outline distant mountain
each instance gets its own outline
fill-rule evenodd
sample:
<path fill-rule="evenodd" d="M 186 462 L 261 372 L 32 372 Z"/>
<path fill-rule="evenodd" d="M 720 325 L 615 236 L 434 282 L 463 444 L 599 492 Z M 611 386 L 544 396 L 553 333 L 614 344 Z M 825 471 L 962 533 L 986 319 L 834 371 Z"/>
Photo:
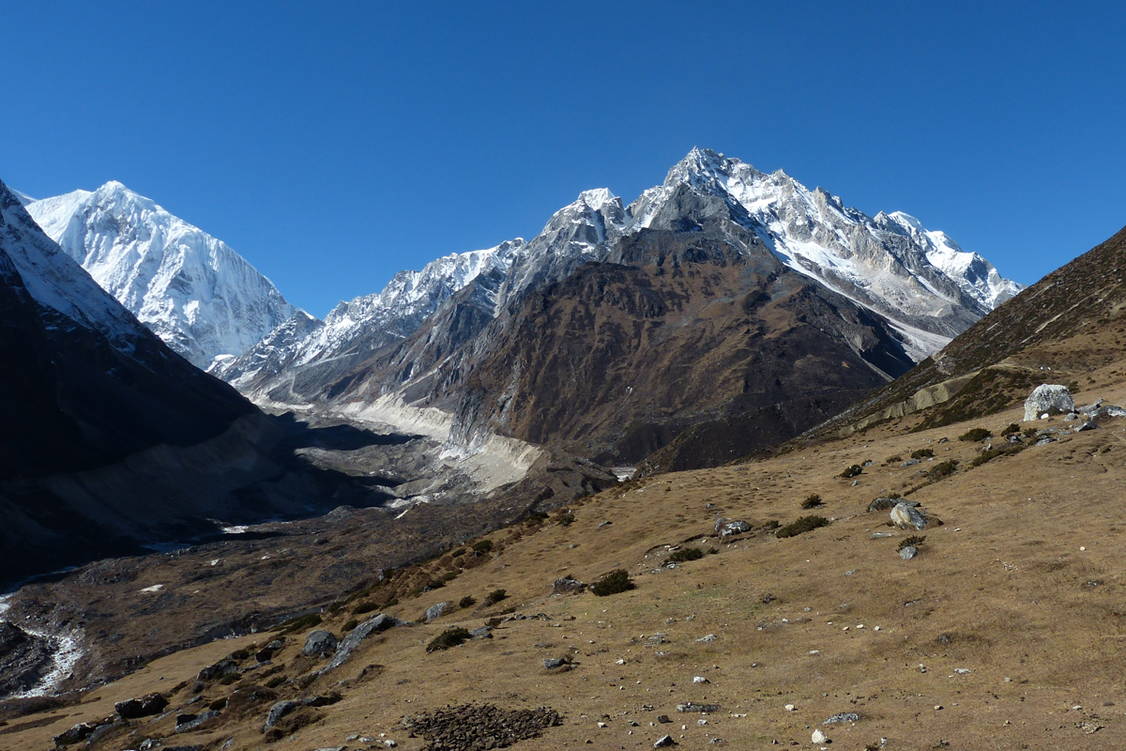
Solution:
<path fill-rule="evenodd" d="M 5 416 L 0 448 L 0 557 L 5 561 L 0 583 L 98 556 L 134 550 L 140 545 L 215 530 L 215 520 L 242 521 L 303 514 L 344 503 L 369 504 L 385 496 L 364 494 L 345 479 L 306 466 L 284 448 L 293 433 L 285 424 L 261 413 L 232 388 L 199 370 L 166 346 L 39 229 L 16 196 L 0 182 L 0 352 L 0 411 Z"/>
<path fill-rule="evenodd" d="M 207 368 L 217 355 L 240 355 L 277 326 L 296 312 L 273 284 L 230 247 L 114 180 L 93 191 L 82 190 L 26 203 L 27 210 L 44 232 L 85 268 L 96 281 L 164 341 L 198 367 Z"/>

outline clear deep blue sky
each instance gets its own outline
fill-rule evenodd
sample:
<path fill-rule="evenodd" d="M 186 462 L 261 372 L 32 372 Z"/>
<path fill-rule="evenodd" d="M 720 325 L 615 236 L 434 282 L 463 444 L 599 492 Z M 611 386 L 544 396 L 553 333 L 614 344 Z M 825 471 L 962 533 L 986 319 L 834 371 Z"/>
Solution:
<path fill-rule="evenodd" d="M 6 2 L 0 17 L 0 46 L 5 62 L 0 123 L 0 179 L 36 197 L 117 179 L 226 241 L 274 280 L 291 301 L 321 316 L 338 300 L 379 289 L 396 269 L 416 267 L 441 254 L 493 245 L 514 235 L 532 236 L 553 212 L 585 188 L 607 186 L 627 200 L 654 183 L 694 144 L 715 148 L 767 170 L 781 168 L 811 186 L 819 184 L 870 215 L 881 209 L 908 211 L 994 261 L 1004 274 L 1027 284 L 1126 224 L 1126 12 L 1119 3 L 569 2 L 565 3 L 403 2 L 37 2 Z"/>

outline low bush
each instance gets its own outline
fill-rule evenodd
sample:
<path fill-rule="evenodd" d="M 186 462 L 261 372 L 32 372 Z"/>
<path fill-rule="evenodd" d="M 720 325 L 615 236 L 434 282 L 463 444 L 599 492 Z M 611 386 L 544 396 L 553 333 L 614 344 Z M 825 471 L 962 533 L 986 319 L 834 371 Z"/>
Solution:
<path fill-rule="evenodd" d="M 1020 424 L 1016 423 L 1011 423 L 1002 431 L 1001 435 L 1006 436 L 1017 433 L 1021 432 Z"/>
<path fill-rule="evenodd" d="M 854 464 L 842 471 L 839 476 L 846 479 L 853 478 L 863 473 L 863 469 L 859 464 Z"/>
<path fill-rule="evenodd" d="M 777 538 L 788 538 L 805 533 L 814 529 L 826 526 L 830 523 L 828 519 L 821 516 L 812 515 L 802 517 L 790 523 L 779 528 L 775 533 Z"/>
<path fill-rule="evenodd" d="M 911 458 L 919 460 L 927 458 L 931 458 L 935 456 L 934 451 L 928 448 L 916 449 L 911 454 Z"/>
<path fill-rule="evenodd" d="M 474 543 L 472 546 L 473 551 L 479 555 L 483 555 L 492 551 L 494 547 L 494 543 L 489 539 L 484 539 Z"/>
<path fill-rule="evenodd" d="M 458 604 L 460 608 L 467 608 L 471 607 L 476 604 L 476 600 L 472 595 L 468 595 L 460 599 Z"/>
<path fill-rule="evenodd" d="M 819 507 L 824 505 L 822 498 L 817 494 L 812 494 L 803 501 L 801 505 L 801 509 L 810 509 Z"/>
<path fill-rule="evenodd" d="M 569 510 L 562 510 L 557 517 L 557 523 L 563 526 L 569 526 L 575 522 L 575 515 Z"/>
<path fill-rule="evenodd" d="M 932 481 L 942 479 L 951 475 L 957 470 L 958 460 L 948 460 L 937 464 L 926 473 L 928 478 Z"/>
<path fill-rule="evenodd" d="M 486 606 L 491 606 L 507 598 L 508 596 L 505 589 L 497 589 L 487 594 L 483 604 Z"/>
<path fill-rule="evenodd" d="M 320 624 L 322 619 L 320 615 L 316 613 L 310 613 L 290 620 L 285 623 L 282 628 L 283 633 L 291 633 L 304 630 Z"/>
<path fill-rule="evenodd" d="M 917 547 L 923 544 L 926 540 L 926 536 L 914 536 L 914 535 L 903 539 L 899 543 L 896 550 L 902 550 L 906 547 L 911 546 Z"/>
<path fill-rule="evenodd" d="M 983 428 L 974 428 L 959 436 L 959 441 L 976 442 L 984 440 L 992 436 L 991 431 Z"/>
<path fill-rule="evenodd" d="M 978 467 L 1000 456 L 1010 455 L 1018 453 L 1028 446 L 1022 443 L 1006 443 L 983 452 L 976 456 L 971 462 L 971 467 Z"/>
<path fill-rule="evenodd" d="M 591 586 L 591 591 L 598 596 L 607 596 L 631 590 L 635 588 L 635 584 L 624 569 L 617 569 L 608 573 L 602 577 Z"/>
<path fill-rule="evenodd" d="M 897 455 L 896 456 L 892 456 L 885 459 L 884 464 L 889 465 L 898 463 L 902 462 L 902 457 Z"/>
<path fill-rule="evenodd" d="M 666 560 L 666 563 L 681 563 L 700 559 L 704 557 L 704 552 L 697 548 L 681 548 L 670 554 Z"/>
<path fill-rule="evenodd" d="M 444 650 L 460 645 L 471 638 L 470 632 L 466 629 L 462 627 L 454 627 L 447 629 L 430 641 L 426 648 L 427 653 Z"/>
<path fill-rule="evenodd" d="M 359 615 L 374 611 L 379 607 L 378 604 L 372 601 L 363 601 L 351 609 L 351 614 L 355 615 Z"/>

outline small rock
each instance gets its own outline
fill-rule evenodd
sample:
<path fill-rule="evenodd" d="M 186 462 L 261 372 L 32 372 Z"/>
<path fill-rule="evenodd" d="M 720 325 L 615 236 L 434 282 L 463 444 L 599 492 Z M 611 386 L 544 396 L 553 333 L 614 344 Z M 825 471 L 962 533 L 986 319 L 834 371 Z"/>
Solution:
<path fill-rule="evenodd" d="M 731 521 L 721 518 L 716 520 L 714 527 L 715 532 L 722 538 L 744 533 L 751 530 L 751 525 L 745 521 L 739 520 Z"/>
<path fill-rule="evenodd" d="M 817 729 L 812 732 L 811 737 L 811 742 L 815 744 L 821 744 L 830 742 L 827 736 L 821 731 L 821 730 Z"/>
<path fill-rule="evenodd" d="M 711 682 L 705 677 L 703 676 L 693 676 L 693 684 L 706 684 Z"/>
<path fill-rule="evenodd" d="M 909 502 L 900 501 L 892 508 L 889 516 L 893 524 L 897 527 L 901 529 L 913 528 L 917 530 L 924 530 L 929 522 L 922 512 L 918 510 L 917 506 Z"/>
<path fill-rule="evenodd" d="M 669 735 L 665 735 L 658 739 L 653 745 L 654 748 L 672 747 L 678 745 L 676 741 Z"/>
<path fill-rule="evenodd" d="M 967 668 L 955 668 L 954 673 L 961 675 L 969 674 L 973 671 Z"/>
<path fill-rule="evenodd" d="M 716 634 L 712 633 L 699 638 L 694 641 L 704 643 L 708 643 L 716 641 L 719 638 Z"/>
<path fill-rule="evenodd" d="M 425 611 L 424 618 L 425 622 L 429 623 L 439 618 L 447 612 L 452 604 L 448 601 L 442 601 L 431 606 Z"/>
<path fill-rule="evenodd" d="M 1087 421 L 1082 424 L 1078 426 L 1074 430 L 1074 432 L 1083 432 L 1093 430 L 1098 428 L 1099 426 L 1095 423 L 1091 421 Z"/>
<path fill-rule="evenodd" d="M 662 715 L 657 716 L 657 722 L 663 724 L 667 724 L 672 722 L 671 718 L 667 715 Z"/>
<path fill-rule="evenodd" d="M 586 584 L 581 581 L 570 576 L 565 576 L 554 581 L 552 590 L 554 594 L 571 594 L 583 592 L 586 588 Z"/>
<path fill-rule="evenodd" d="M 492 633 L 492 626 L 485 625 L 469 631 L 471 637 L 475 639 L 489 638 L 493 638 Z"/>
<path fill-rule="evenodd" d="M 553 670 L 561 668 L 565 666 L 570 666 L 572 663 L 569 657 L 564 656 L 559 658 L 545 658 L 543 661 L 544 667 L 549 670 Z"/>
<path fill-rule="evenodd" d="M 786 704 L 785 706 L 784 704 L 784 709 L 789 712 L 790 712 L 796 711 L 796 706 L 793 704 Z"/>
<path fill-rule="evenodd" d="M 902 548 L 899 552 L 899 556 L 904 560 L 910 560 L 917 556 L 919 551 L 917 547 L 909 545 Z"/>
<path fill-rule="evenodd" d="M 691 702 L 679 704 L 676 707 L 678 712 L 687 713 L 711 713 L 719 711 L 720 706 L 716 704 L 702 704 Z"/>
<path fill-rule="evenodd" d="M 157 693 L 152 693 L 141 697 L 115 703 L 115 712 L 124 719 L 133 719 L 158 714 L 168 706 L 168 702 L 165 697 Z"/>
<path fill-rule="evenodd" d="M 302 652 L 305 656 L 318 657 L 326 657 L 332 654 L 337 648 L 339 641 L 331 632 L 324 630 L 316 630 L 309 634 L 305 641 Z"/>
<path fill-rule="evenodd" d="M 855 712 L 846 712 L 832 715 L 823 721 L 822 725 L 827 725 L 848 722 L 858 722 L 861 718 L 860 714 Z"/>

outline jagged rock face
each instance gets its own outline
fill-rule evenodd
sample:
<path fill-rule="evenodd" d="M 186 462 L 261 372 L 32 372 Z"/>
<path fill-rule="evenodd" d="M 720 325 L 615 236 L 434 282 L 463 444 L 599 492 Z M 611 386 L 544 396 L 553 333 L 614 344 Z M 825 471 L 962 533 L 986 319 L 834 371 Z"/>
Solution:
<path fill-rule="evenodd" d="M 379 296 L 380 319 L 355 300 L 334 312 L 334 334 L 327 325 L 289 347 L 300 355 L 268 377 L 256 376 L 253 362 L 239 375 L 218 371 L 249 393 L 281 402 L 363 403 L 391 395 L 408 405 L 436 407 L 455 416 L 450 442 L 470 447 L 495 430 L 535 442 L 559 442 L 587 456 L 633 458 L 666 445 L 686 429 L 708 436 L 706 450 L 680 445 L 667 466 L 697 465 L 711 461 L 701 453 L 739 455 L 755 443 L 734 417 L 742 416 L 765 441 L 776 442 L 824 418 L 940 347 L 1016 289 L 977 255 L 961 252 L 949 239 L 900 212 L 868 217 L 820 189 L 811 191 L 780 171 L 769 175 L 707 150 L 696 149 L 627 208 L 607 190 L 588 191 L 552 216 L 539 235 L 459 274 L 441 301 L 393 321 L 385 316 L 387 291 Z M 677 392 L 681 369 L 702 368 L 706 361 L 713 369 L 701 383 L 723 383 L 718 395 L 692 407 Z M 821 357 L 816 370 L 781 372 L 786 351 Z M 753 367 L 784 385 L 781 389 L 735 387 Z M 728 360 L 712 352 L 757 352 Z M 346 345 L 324 347 L 329 337 Z M 577 389 L 566 378 L 586 380 Z"/>
<path fill-rule="evenodd" d="M 923 361 L 906 375 L 840 415 L 818 431 L 817 436 L 852 430 L 888 415 L 927 409 L 924 425 L 932 427 L 988 413 L 1007 406 L 1042 382 L 1044 374 L 1034 364 L 1044 362 L 1047 350 L 1078 334 L 1121 328 L 1126 304 L 1126 228 L 1044 278 L 984 317 L 939 352 Z M 929 391 L 943 393 L 937 404 L 930 398 L 916 408 L 913 396 Z M 1066 360 L 1054 363 L 1066 370 L 1070 362 Z"/>
<path fill-rule="evenodd" d="M 176 217 L 152 201 L 129 190 L 119 182 L 111 181 L 92 192 L 81 190 L 28 203 L 26 209 L 43 229 L 107 291 L 167 344 L 198 367 L 206 369 L 217 355 L 239 355 L 296 312 L 269 280 L 223 242 Z"/>
<path fill-rule="evenodd" d="M 6 421 L 0 446 L 0 556 L 5 562 L 0 583 L 90 558 L 136 549 L 137 544 L 213 530 L 213 518 L 244 520 L 303 513 L 322 504 L 338 505 L 332 494 L 344 488 L 323 473 L 312 473 L 288 461 L 279 450 L 286 433 L 227 385 L 207 375 L 168 348 L 44 234 L 6 187 L 0 182 L 0 352 L 0 409 Z"/>

